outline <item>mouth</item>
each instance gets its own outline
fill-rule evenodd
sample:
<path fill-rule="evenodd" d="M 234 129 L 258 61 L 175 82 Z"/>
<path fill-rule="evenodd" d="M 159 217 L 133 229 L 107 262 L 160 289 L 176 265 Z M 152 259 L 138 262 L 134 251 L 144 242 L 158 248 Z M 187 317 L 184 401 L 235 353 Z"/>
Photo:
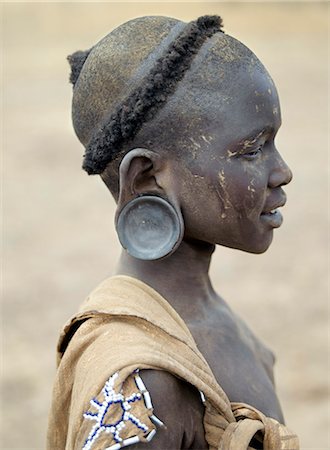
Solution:
<path fill-rule="evenodd" d="M 268 225 L 272 228 L 279 228 L 281 225 L 283 221 L 283 217 L 280 211 L 276 209 L 271 211 L 267 213 L 262 213 L 260 217 L 263 222 Z"/>
<path fill-rule="evenodd" d="M 264 211 L 262 212 L 260 216 L 261 220 L 272 228 L 276 228 L 280 227 L 283 221 L 283 217 L 281 213 L 278 209 L 279 208 L 284 206 L 286 202 L 285 198 L 280 201 L 268 207 L 266 206 Z"/>

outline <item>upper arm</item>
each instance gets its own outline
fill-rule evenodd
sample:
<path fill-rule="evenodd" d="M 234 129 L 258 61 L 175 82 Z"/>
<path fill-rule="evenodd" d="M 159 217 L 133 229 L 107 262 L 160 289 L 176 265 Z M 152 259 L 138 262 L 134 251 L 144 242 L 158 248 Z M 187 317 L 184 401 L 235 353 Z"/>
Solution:
<path fill-rule="evenodd" d="M 200 394 L 196 388 L 165 371 L 147 370 L 140 371 L 141 377 L 150 393 L 154 408 L 154 414 L 162 420 L 166 427 L 162 428 L 158 428 L 155 436 L 152 441 L 147 444 L 140 443 L 132 447 L 131 450 L 160 450 L 199 449 L 208 448 L 205 440 L 203 423 L 204 409 Z"/>
<path fill-rule="evenodd" d="M 122 384 L 117 386 L 116 381 L 117 374 L 112 375 L 108 380 L 99 394 L 91 399 L 89 409 L 85 410 L 83 422 L 77 437 L 75 449 L 92 450 L 115 450 L 127 446 L 129 450 L 153 450 L 206 449 L 203 424 L 204 408 L 200 395 L 197 389 L 167 372 L 158 370 L 141 370 L 130 375 Z"/>

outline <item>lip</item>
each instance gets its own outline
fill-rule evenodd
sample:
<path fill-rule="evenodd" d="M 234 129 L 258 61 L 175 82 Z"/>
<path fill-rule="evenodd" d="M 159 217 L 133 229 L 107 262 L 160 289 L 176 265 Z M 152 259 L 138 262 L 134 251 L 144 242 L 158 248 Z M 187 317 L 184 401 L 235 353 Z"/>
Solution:
<path fill-rule="evenodd" d="M 261 214 L 260 217 L 262 221 L 263 222 L 273 228 L 277 228 L 281 226 L 283 219 L 282 213 L 278 210 L 278 208 L 283 207 L 286 203 L 286 197 L 284 194 L 281 198 L 276 201 L 270 202 L 266 204 L 264 210 Z"/>
<path fill-rule="evenodd" d="M 261 221 L 273 228 L 279 228 L 281 225 L 283 221 L 283 217 L 281 213 L 278 209 L 274 209 L 276 210 L 272 213 L 270 212 L 266 213 L 262 213 L 260 217 Z"/>
<path fill-rule="evenodd" d="M 268 214 L 280 207 L 281 207 L 285 206 L 286 202 L 286 198 L 284 195 L 282 198 L 275 202 L 269 202 L 269 203 L 265 205 L 264 209 L 261 214 L 261 215 Z"/>

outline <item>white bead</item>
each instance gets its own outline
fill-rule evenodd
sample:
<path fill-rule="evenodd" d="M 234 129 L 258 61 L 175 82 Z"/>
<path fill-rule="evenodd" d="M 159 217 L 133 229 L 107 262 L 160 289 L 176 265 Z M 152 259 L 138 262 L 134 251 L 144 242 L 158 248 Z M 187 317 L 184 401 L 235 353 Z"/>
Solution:
<path fill-rule="evenodd" d="M 156 430 L 152 430 L 148 435 L 146 438 L 147 441 L 150 442 L 156 433 Z"/>
<path fill-rule="evenodd" d="M 122 444 L 124 445 L 122 446 L 126 446 L 134 444 L 140 441 L 139 437 L 137 436 L 135 436 L 124 440 Z"/>
<path fill-rule="evenodd" d="M 140 391 L 142 391 L 146 390 L 146 388 L 140 376 L 136 374 L 135 379 L 138 389 L 139 387 Z"/>
<path fill-rule="evenodd" d="M 146 404 L 147 409 L 151 409 L 152 408 L 152 404 L 149 392 L 147 390 L 145 393 L 144 391 L 143 397 L 144 395 L 145 406 Z"/>
<path fill-rule="evenodd" d="M 158 418 L 154 415 L 151 415 L 150 418 L 155 424 L 160 426 L 161 427 L 165 427 L 164 423 Z"/>
<path fill-rule="evenodd" d="M 118 443 L 111 446 L 112 447 L 108 447 L 104 450 L 119 450 L 121 447 L 122 446 Z"/>

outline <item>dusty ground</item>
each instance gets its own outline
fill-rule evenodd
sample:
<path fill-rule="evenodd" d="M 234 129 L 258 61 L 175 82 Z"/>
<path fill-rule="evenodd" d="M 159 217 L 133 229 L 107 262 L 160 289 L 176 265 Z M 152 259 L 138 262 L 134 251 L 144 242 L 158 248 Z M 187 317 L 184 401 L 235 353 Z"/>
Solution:
<path fill-rule="evenodd" d="M 171 15 L 187 20 L 206 13 L 219 13 L 224 17 L 226 30 L 251 47 L 269 69 L 279 89 L 283 113 L 283 126 L 278 138 L 278 145 L 294 172 L 294 181 L 287 189 L 289 199 L 285 212 L 285 224 L 276 234 L 274 244 L 265 255 L 255 256 L 219 248 L 213 260 L 212 275 L 215 286 L 277 354 L 277 386 L 289 426 L 299 434 L 303 449 L 330 449 L 327 433 L 329 428 L 327 370 L 328 317 L 327 302 L 327 250 L 328 246 L 326 202 L 327 170 L 327 80 L 329 76 L 327 61 L 327 4 L 299 3 L 251 3 L 245 4 L 209 3 L 135 4 L 93 3 L 8 3 L 2 5 L 4 63 L 3 142 L 5 151 L 3 156 L 5 256 L 3 284 L 4 292 L 2 331 L 3 355 L 2 449 L 44 449 L 46 420 L 55 368 L 55 346 L 59 328 L 93 287 L 112 272 L 119 250 L 113 226 L 114 203 L 97 177 L 88 177 L 80 170 L 82 150 L 71 128 L 70 119 L 71 88 L 67 82 L 69 68 L 64 57 L 72 51 L 88 48 L 119 23 L 138 15 L 155 14 Z"/>

